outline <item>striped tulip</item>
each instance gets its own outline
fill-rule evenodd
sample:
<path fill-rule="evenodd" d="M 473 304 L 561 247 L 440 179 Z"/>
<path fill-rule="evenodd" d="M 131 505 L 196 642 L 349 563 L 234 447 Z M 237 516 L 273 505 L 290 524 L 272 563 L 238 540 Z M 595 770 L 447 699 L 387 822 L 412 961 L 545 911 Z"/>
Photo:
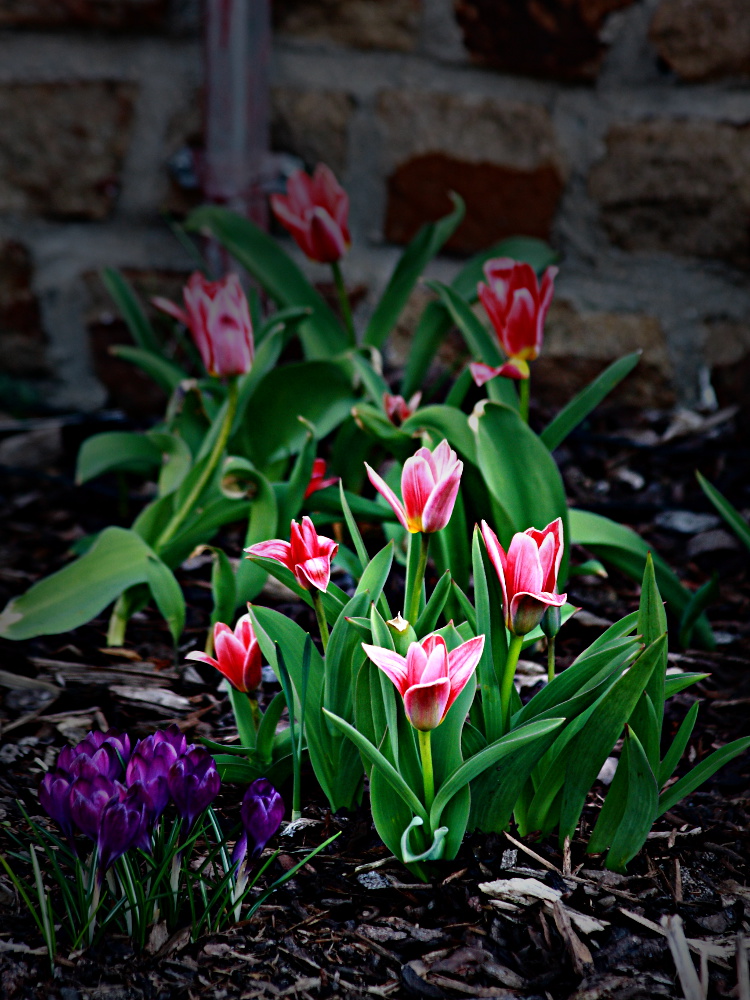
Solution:
<path fill-rule="evenodd" d="M 388 485 L 370 466 L 366 464 L 368 475 L 372 484 L 390 504 L 403 527 L 410 533 L 433 533 L 445 527 L 450 519 L 458 492 L 463 464 L 448 444 L 447 440 L 443 440 L 432 453 L 427 447 L 421 448 L 404 463 L 401 481 L 402 502 Z"/>
<path fill-rule="evenodd" d="M 338 544 L 331 539 L 317 534 L 315 527 L 310 517 L 304 516 L 300 525 L 294 519 L 291 523 L 290 542 L 277 539 L 257 543 L 243 550 L 250 556 L 270 558 L 282 564 L 293 572 L 299 585 L 308 590 L 314 588 L 325 593 L 330 582 L 331 562 L 338 549 Z"/>

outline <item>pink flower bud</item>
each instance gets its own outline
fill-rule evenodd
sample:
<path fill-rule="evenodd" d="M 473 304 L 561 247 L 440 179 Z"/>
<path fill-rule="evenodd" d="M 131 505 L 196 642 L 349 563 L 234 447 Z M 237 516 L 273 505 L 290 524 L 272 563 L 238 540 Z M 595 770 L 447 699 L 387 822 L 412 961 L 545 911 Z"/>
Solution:
<path fill-rule="evenodd" d="M 303 252 L 309 259 L 323 263 L 336 263 L 347 252 L 351 244 L 348 223 L 349 200 L 347 195 L 327 166 L 319 164 L 310 178 L 302 169 L 292 174 L 287 183 L 287 195 L 271 195 L 271 206 L 279 222 L 287 229 Z"/>
<path fill-rule="evenodd" d="M 193 651 L 187 654 L 187 658 L 208 663 L 224 675 L 239 692 L 254 691 L 260 686 L 262 659 L 260 650 L 249 615 L 245 614 L 238 621 L 233 632 L 227 624 L 217 622 L 214 627 L 214 646 L 216 658 L 198 651 Z"/>

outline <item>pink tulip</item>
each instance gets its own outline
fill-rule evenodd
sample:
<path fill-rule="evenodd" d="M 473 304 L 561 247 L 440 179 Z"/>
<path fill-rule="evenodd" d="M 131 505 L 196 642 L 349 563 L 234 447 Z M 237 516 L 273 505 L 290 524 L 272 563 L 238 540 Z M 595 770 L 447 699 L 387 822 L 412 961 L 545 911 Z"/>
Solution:
<path fill-rule="evenodd" d="M 384 393 L 383 398 L 383 405 L 385 413 L 388 418 L 395 426 L 399 426 L 415 412 L 420 403 L 422 395 L 421 391 L 417 391 L 407 402 L 401 395 L 392 395 L 388 393 Z"/>
<path fill-rule="evenodd" d="M 338 544 L 329 538 L 317 535 L 314 525 L 310 517 L 304 516 L 300 526 L 294 519 L 291 523 L 291 541 L 287 542 L 279 539 L 266 541 L 254 544 L 244 550 L 248 555 L 269 558 L 277 561 L 293 572 L 299 585 L 308 590 L 313 588 L 326 593 L 330 581 L 331 561 L 338 549 Z"/>
<path fill-rule="evenodd" d="M 540 287 L 534 270 L 527 263 L 520 263 L 508 258 L 497 258 L 486 262 L 484 268 L 487 284 L 479 283 L 477 290 L 482 303 L 490 319 L 501 346 L 508 359 L 506 363 L 495 368 L 482 364 L 472 364 L 471 369 L 475 382 L 480 385 L 497 375 L 518 379 L 529 378 L 528 362 L 537 358 L 542 347 L 544 322 L 553 296 L 553 284 L 558 268 L 547 267 Z"/>
<path fill-rule="evenodd" d="M 415 729 L 425 732 L 434 729 L 442 723 L 448 711 L 470 679 L 481 657 L 485 639 L 483 635 L 467 641 L 449 652 L 442 636 L 433 633 L 419 642 L 411 642 L 405 658 L 391 650 L 362 643 L 365 653 L 392 681 L 403 698 L 406 715 Z"/>
<path fill-rule="evenodd" d="M 338 477 L 325 477 L 326 467 L 326 461 L 321 458 L 315 458 L 313 465 L 311 478 L 305 492 L 304 497 L 306 499 L 315 492 L 335 484 L 339 481 Z"/>
<path fill-rule="evenodd" d="M 403 527 L 411 533 L 433 533 L 445 527 L 450 519 L 458 492 L 463 464 L 444 439 L 433 452 L 424 446 L 405 462 L 401 480 L 402 502 L 380 476 L 366 464 L 368 475 L 372 484 L 390 504 Z"/>
<path fill-rule="evenodd" d="M 540 623 L 548 607 L 562 607 L 566 602 L 567 594 L 557 594 L 557 577 L 563 552 L 563 533 L 562 522 L 560 517 L 541 530 L 531 528 L 515 534 L 506 554 L 494 533 L 483 520 L 481 530 L 491 561 L 498 575 L 502 589 L 506 626 L 512 634 L 521 636 L 530 632 Z"/>
<path fill-rule="evenodd" d="M 198 651 L 193 651 L 187 654 L 187 658 L 208 663 L 224 675 L 237 690 L 245 693 L 256 690 L 261 682 L 261 653 L 249 615 L 245 614 L 238 621 L 233 632 L 228 625 L 218 622 L 214 625 L 213 639 L 216 658 Z"/>
<path fill-rule="evenodd" d="M 318 164 L 311 179 L 303 170 L 293 172 L 287 183 L 287 195 L 271 195 L 271 206 L 279 222 L 287 229 L 303 252 L 309 259 L 323 263 L 336 263 L 347 252 L 351 244 L 348 223 L 349 199 L 329 168 L 323 164 Z"/>
<path fill-rule="evenodd" d="M 185 310 L 165 298 L 152 298 L 152 304 L 189 328 L 207 371 L 212 376 L 244 375 L 252 366 L 254 351 L 253 333 L 248 303 L 237 275 L 232 273 L 214 283 L 209 281 L 197 270 L 191 276 L 183 291 Z"/>

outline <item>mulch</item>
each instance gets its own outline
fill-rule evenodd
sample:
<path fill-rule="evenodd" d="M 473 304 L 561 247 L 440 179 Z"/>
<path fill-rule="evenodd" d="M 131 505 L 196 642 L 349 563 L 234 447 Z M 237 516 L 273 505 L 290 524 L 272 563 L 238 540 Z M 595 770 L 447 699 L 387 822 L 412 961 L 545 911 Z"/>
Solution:
<path fill-rule="evenodd" d="M 512 827 L 506 835 L 469 835 L 455 861 L 439 863 L 433 883 L 424 886 L 388 854 L 371 825 L 366 801 L 353 815 L 330 815 L 310 773 L 304 788 L 304 825 L 268 846 L 281 849 L 267 876 L 272 880 L 329 835 L 340 830 L 339 839 L 304 867 L 247 922 L 191 944 L 188 928 L 136 955 L 127 941 L 111 935 L 99 948 L 72 955 L 62 951 L 52 977 L 40 937 L 5 879 L 0 878 L 0 998 L 53 998 L 57 1000 L 139 1000 L 301 997 L 482 997 L 577 1000 L 702 996 L 750 999 L 747 958 L 750 923 L 750 756 L 745 754 L 660 819 L 625 876 L 605 871 L 601 857 L 586 856 L 580 836 L 563 851 L 554 839 L 521 841 Z M 614 411 L 591 421 L 560 449 L 559 460 L 572 504 L 609 515 L 638 529 L 693 588 L 719 571 L 720 597 L 709 613 L 719 641 L 715 651 L 679 650 L 672 627 L 670 667 L 710 673 L 709 679 L 671 700 L 664 730 L 671 736 L 697 696 L 703 703 L 686 758 L 693 764 L 722 744 L 750 733 L 750 585 L 747 555 L 705 501 L 692 474 L 697 467 L 742 511 L 750 509 L 749 444 L 732 410 L 706 415 Z M 198 557 L 178 573 L 188 600 L 188 626 L 176 656 L 163 622 L 149 609 L 135 617 L 124 650 L 106 649 L 106 615 L 70 634 L 1 645 L 0 852 L 7 850 L 7 829 L 19 829 L 18 799 L 37 817 L 36 784 L 64 742 L 78 740 L 91 728 L 115 726 L 141 736 L 173 720 L 191 736 L 231 737 L 232 711 L 212 669 L 184 661 L 184 653 L 203 644 L 210 607 L 209 564 Z M 107 524 L 114 509 L 127 525 L 142 501 L 135 492 L 125 499 L 113 479 L 75 489 L 70 473 L 80 430 L 74 426 L 44 467 L 7 463 L 0 488 L 0 602 L 62 565 L 74 540 Z M 612 621 L 637 607 L 638 585 L 615 571 L 608 578 L 578 577 L 570 584 L 571 599 L 584 609 L 559 636 L 560 665 L 566 665 Z M 544 656 L 532 654 L 523 669 L 524 697 L 537 688 Z M 313 629 L 306 610 L 272 594 L 267 600 Z M 599 782 L 590 797 L 583 823 L 589 830 L 606 788 Z M 227 786 L 220 799 L 220 812 L 236 819 L 239 794 Z M 229 528 L 220 539 L 230 553 L 239 556 L 240 532 Z M 25 431 L 7 422 L 0 430 L 6 440 Z M 276 690 L 270 678 L 263 684 L 266 698 Z"/>

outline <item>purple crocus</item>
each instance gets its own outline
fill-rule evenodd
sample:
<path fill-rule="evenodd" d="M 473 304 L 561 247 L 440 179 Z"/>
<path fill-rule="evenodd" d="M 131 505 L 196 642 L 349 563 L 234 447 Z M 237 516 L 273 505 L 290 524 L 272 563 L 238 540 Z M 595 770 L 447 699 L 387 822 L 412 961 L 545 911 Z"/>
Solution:
<path fill-rule="evenodd" d="M 111 728 L 105 733 L 98 731 L 90 731 L 85 738 L 76 745 L 63 748 L 58 756 L 57 768 L 72 775 L 77 775 L 82 764 L 76 763 L 80 758 L 93 761 L 97 770 L 101 773 L 108 773 L 112 779 L 119 777 L 130 756 L 131 745 L 129 736 Z"/>
<path fill-rule="evenodd" d="M 159 818 L 169 802 L 170 796 L 167 777 L 170 768 L 178 758 L 178 753 L 170 742 L 157 740 L 158 733 L 140 741 L 129 761 L 126 772 L 126 785 L 131 786 L 138 782 L 142 787 L 146 799 L 151 820 L 155 821 Z"/>
<path fill-rule="evenodd" d="M 183 755 L 189 750 L 193 748 L 193 745 L 188 745 L 186 737 L 174 723 L 166 729 L 156 731 L 153 735 L 153 739 L 155 743 L 165 743 L 171 746 L 175 751 L 177 756 Z"/>
<path fill-rule="evenodd" d="M 98 773 L 94 778 L 79 777 L 75 779 L 70 788 L 70 811 L 72 819 L 83 834 L 93 840 L 97 839 L 102 813 L 108 802 L 117 795 L 119 790 L 125 787 Z"/>
<path fill-rule="evenodd" d="M 184 828 L 186 832 L 191 828 L 196 818 L 213 800 L 218 793 L 221 784 L 220 777 L 213 758 L 209 752 L 201 747 L 194 747 L 172 764 L 168 773 L 168 786 L 178 812 L 183 820 Z"/>
<path fill-rule="evenodd" d="M 72 780 L 69 775 L 57 770 L 45 774 L 39 787 L 38 794 L 40 804 L 51 818 L 56 821 L 63 832 L 69 838 L 73 837 L 73 821 L 71 816 L 70 795 Z"/>
<path fill-rule="evenodd" d="M 137 782 L 127 789 L 120 785 L 115 795 L 110 798 L 101 811 L 96 838 L 98 853 L 99 879 L 130 847 L 138 847 L 149 852 L 152 846 L 149 831 L 149 809 L 148 800 L 142 785 Z"/>
<path fill-rule="evenodd" d="M 285 809 L 282 797 L 267 778 L 263 777 L 255 780 L 249 785 L 244 795 L 240 811 L 244 831 L 238 840 L 233 853 L 233 861 L 239 865 L 248 853 L 251 858 L 258 857 L 268 841 L 280 827 Z"/>

